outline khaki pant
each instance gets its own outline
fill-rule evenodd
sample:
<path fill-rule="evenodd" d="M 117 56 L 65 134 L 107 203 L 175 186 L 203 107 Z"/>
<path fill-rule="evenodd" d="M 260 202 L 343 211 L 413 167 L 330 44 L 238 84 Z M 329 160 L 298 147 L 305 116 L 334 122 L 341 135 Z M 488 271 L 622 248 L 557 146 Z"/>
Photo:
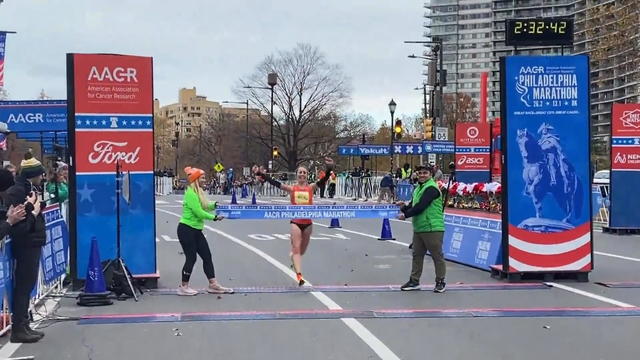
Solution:
<path fill-rule="evenodd" d="M 446 273 L 446 264 L 444 258 L 442 249 L 444 232 L 426 232 L 422 233 L 414 233 L 413 238 L 413 257 L 411 274 L 410 279 L 418 283 L 422 274 L 424 258 L 426 251 L 429 251 L 434 262 L 436 275 L 436 280 L 444 280 Z"/>
<path fill-rule="evenodd" d="M 378 203 L 380 203 L 383 199 L 387 199 L 384 201 L 393 202 L 393 194 L 390 187 L 381 187 L 380 190 L 378 199 Z"/>

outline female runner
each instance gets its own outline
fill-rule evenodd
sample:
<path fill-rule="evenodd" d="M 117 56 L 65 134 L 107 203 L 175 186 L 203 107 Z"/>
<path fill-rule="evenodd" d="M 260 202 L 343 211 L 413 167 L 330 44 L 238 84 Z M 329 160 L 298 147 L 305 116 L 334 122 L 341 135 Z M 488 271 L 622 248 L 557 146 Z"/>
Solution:
<path fill-rule="evenodd" d="M 315 190 L 326 183 L 330 176 L 334 162 L 329 158 L 325 158 L 325 163 L 327 166 L 324 177 L 316 182 L 311 184 L 308 183 L 308 172 L 307 168 L 301 166 L 296 170 L 297 180 L 297 185 L 290 185 L 282 184 L 278 181 L 272 178 L 256 166 L 252 169 L 254 174 L 276 187 L 289 193 L 292 205 L 312 205 Z M 291 248 L 290 256 L 299 286 L 304 285 L 305 281 L 302 275 L 302 271 L 301 260 L 306 251 L 309 244 L 312 231 L 312 219 L 292 219 L 290 228 Z"/>

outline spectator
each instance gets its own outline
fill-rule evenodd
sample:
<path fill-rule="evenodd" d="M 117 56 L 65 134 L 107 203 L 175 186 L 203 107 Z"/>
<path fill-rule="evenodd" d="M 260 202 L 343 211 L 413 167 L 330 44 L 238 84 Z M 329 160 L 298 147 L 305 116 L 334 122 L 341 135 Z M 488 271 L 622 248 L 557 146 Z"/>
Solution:
<path fill-rule="evenodd" d="M 11 172 L 14 177 L 16 176 L 16 172 L 17 172 L 16 166 L 10 163 L 6 165 L 5 165 L 4 169 L 10 172 Z"/>
<path fill-rule="evenodd" d="M 9 205 L 17 206 L 28 201 L 25 207 L 26 211 L 26 218 L 12 227 L 10 233 L 12 240 L 12 249 L 15 261 L 12 313 L 12 321 L 11 342 L 18 343 L 31 343 L 39 341 L 44 336 L 43 332 L 32 330 L 29 325 L 29 315 L 28 311 L 31 292 L 37 281 L 42 247 L 46 241 L 45 219 L 40 211 L 45 208 L 39 187 L 45 170 L 41 163 L 28 151 L 21 163 L 19 175 L 15 179 L 15 184 L 6 191 L 6 198 Z"/>
<path fill-rule="evenodd" d="M 68 166 L 64 162 L 58 161 L 55 168 L 50 170 L 47 181 L 46 185 L 46 189 L 50 196 L 49 200 L 49 204 L 60 203 L 65 202 L 68 198 L 68 191 L 67 180 L 65 174 L 68 174 Z"/>
<path fill-rule="evenodd" d="M 439 167 L 440 166 L 434 165 L 433 166 L 435 172 L 434 177 L 435 182 L 440 181 L 443 179 L 443 173 Z"/>
<path fill-rule="evenodd" d="M 382 198 L 387 199 L 384 201 L 392 202 L 394 197 L 392 191 L 393 185 L 393 181 L 392 174 L 390 173 L 386 173 L 388 174 L 385 174 L 380 183 L 380 193 L 378 199 L 378 203 L 379 203 L 384 199 Z"/>

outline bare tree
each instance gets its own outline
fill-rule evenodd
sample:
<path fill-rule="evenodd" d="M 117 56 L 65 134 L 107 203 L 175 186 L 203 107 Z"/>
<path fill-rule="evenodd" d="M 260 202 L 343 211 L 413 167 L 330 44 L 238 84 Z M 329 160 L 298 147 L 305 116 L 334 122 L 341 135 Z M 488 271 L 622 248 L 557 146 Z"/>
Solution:
<path fill-rule="evenodd" d="M 3 87 L 0 86 L 0 100 L 9 100 L 10 98 L 8 91 Z"/>
<path fill-rule="evenodd" d="M 444 114 L 445 123 L 449 128 L 453 129 L 453 128 L 457 122 L 474 122 L 479 120 L 479 109 L 478 105 L 471 96 L 463 93 L 458 93 L 456 94 L 448 94 L 444 96 Z"/>
<path fill-rule="evenodd" d="M 317 149 L 328 152 L 347 131 L 342 127 L 341 117 L 337 115 L 350 99 L 350 82 L 339 65 L 329 63 L 319 49 L 307 44 L 298 44 L 293 50 L 281 51 L 264 59 L 256 68 L 252 74 L 240 80 L 234 91 L 238 97 L 249 99 L 265 113 L 270 114 L 270 91 L 244 88 L 245 86 L 264 87 L 267 74 L 274 72 L 278 74 L 278 83 L 274 90 L 274 144 L 280 147 L 281 159 L 289 170 L 293 171 L 300 163 L 317 158 Z M 270 118 L 265 116 L 262 120 L 266 126 L 256 128 L 256 140 L 262 143 L 270 152 Z"/>

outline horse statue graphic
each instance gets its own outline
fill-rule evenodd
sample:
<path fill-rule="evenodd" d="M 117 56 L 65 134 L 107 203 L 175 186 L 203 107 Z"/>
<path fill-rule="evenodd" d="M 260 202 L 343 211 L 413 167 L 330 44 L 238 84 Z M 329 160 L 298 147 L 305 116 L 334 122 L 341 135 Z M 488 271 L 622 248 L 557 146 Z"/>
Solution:
<path fill-rule="evenodd" d="M 537 132 L 542 133 L 541 139 L 537 139 L 526 129 L 517 129 L 517 141 L 523 162 L 523 170 L 522 175 L 525 185 L 524 194 L 532 199 L 537 218 L 524 221 L 530 224 L 534 223 L 538 226 L 520 226 L 523 227 L 537 227 L 547 231 L 554 231 L 549 228 L 555 227 L 556 231 L 574 228 L 567 222 L 580 216 L 582 208 L 582 183 L 576 175 L 575 169 L 564 155 L 557 136 L 548 132 L 554 128 L 544 123 Z M 542 203 L 547 194 L 551 194 L 564 213 L 562 221 L 543 219 L 543 212 Z"/>

